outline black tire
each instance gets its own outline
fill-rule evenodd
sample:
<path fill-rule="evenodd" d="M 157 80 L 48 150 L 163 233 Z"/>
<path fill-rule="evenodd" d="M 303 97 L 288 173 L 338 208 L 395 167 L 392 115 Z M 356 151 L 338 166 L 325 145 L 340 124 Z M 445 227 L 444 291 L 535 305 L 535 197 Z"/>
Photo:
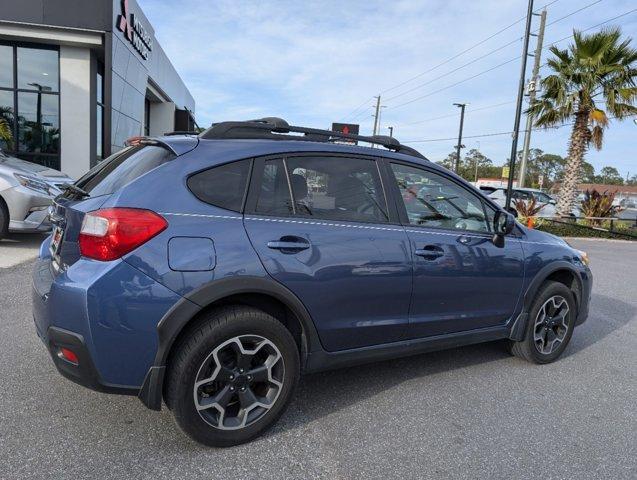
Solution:
<path fill-rule="evenodd" d="M 8 232 L 9 222 L 10 219 L 8 210 L 5 203 L 1 197 L 0 200 L 0 240 L 7 236 Z"/>
<path fill-rule="evenodd" d="M 576 309 L 576 303 L 573 294 L 570 289 L 561 283 L 553 281 L 546 281 L 539 290 L 531 306 L 525 334 L 524 340 L 519 342 L 510 342 L 509 346 L 512 354 L 533 363 L 540 364 L 550 363 L 556 360 L 563 352 L 567 346 L 571 338 L 574 328 Z M 563 298 L 568 305 L 568 312 L 565 316 L 566 330 L 562 340 L 558 343 L 556 347 L 548 353 L 544 353 L 540 351 L 541 347 L 536 342 L 534 335 L 536 331 L 536 321 L 541 308 L 552 298 Z"/>
<path fill-rule="evenodd" d="M 299 380 L 300 370 L 299 351 L 292 335 L 281 323 L 267 313 L 254 308 L 239 305 L 222 307 L 207 313 L 179 342 L 168 366 L 165 399 L 181 429 L 196 441 L 208 446 L 227 447 L 247 442 L 260 435 L 275 423 L 288 406 Z M 283 365 L 280 381 L 282 385 L 269 409 L 250 424 L 231 430 L 224 430 L 223 419 L 215 426 L 208 422 L 198 411 L 195 403 L 198 391 L 195 386 L 198 376 L 212 355 L 227 342 L 231 342 L 238 337 L 247 338 L 252 337 L 262 337 L 272 343 L 278 349 Z M 234 397 L 235 409 L 240 403 L 238 397 Z"/>

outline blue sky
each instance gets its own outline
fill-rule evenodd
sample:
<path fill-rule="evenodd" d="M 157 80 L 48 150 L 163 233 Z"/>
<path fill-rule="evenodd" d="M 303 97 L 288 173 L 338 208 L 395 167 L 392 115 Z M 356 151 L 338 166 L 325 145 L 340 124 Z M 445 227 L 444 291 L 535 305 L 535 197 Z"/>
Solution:
<path fill-rule="evenodd" d="M 292 123 L 322 128 L 334 121 L 351 121 L 361 124 L 361 133 L 371 133 L 373 96 L 382 93 L 381 129 L 391 125 L 400 141 L 437 140 L 410 143 L 432 160 L 440 160 L 453 150 L 456 140 L 438 140 L 457 137 L 459 114 L 454 102 L 468 103 L 464 131 L 466 148 L 478 148 L 497 164 L 502 164 L 510 153 L 511 135 L 472 136 L 512 131 L 519 73 L 526 0 L 483 0 L 479 2 L 462 0 L 380 1 L 313 1 L 137 0 L 155 29 L 155 34 L 196 99 L 196 117 L 202 127 L 216 121 L 281 116 Z M 536 0 L 536 9 L 548 3 L 545 45 L 569 36 L 574 28 L 584 30 L 630 11 L 634 11 L 604 25 L 622 26 L 624 34 L 632 36 L 637 48 L 637 5 L 634 0 Z M 637 126 L 632 120 L 611 123 L 602 152 L 590 151 L 587 158 L 598 170 L 607 165 L 616 166 L 622 175 L 637 173 Z M 530 146 L 566 156 L 569 127 L 533 133 Z M 504 31 L 474 48 L 475 44 L 508 26 Z M 569 39 L 556 43 L 564 49 Z M 545 48 L 544 59 L 550 54 Z"/>

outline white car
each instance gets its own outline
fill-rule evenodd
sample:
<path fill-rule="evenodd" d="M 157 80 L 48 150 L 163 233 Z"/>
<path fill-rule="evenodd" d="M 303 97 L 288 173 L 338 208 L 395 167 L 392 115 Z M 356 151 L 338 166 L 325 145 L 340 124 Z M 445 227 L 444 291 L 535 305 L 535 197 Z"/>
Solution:
<path fill-rule="evenodd" d="M 528 201 L 535 197 L 537 203 L 544 205 L 536 216 L 539 217 L 548 218 L 557 216 L 555 205 L 557 203 L 555 199 L 541 190 L 529 188 L 515 188 L 512 190 L 511 211 L 517 217 L 517 212 L 515 208 L 515 201 L 522 200 Z M 479 189 L 487 196 L 503 207 L 504 207 L 506 198 L 506 188 L 482 186 Z M 576 206 L 572 210 L 571 215 L 577 217 L 581 215 L 581 210 Z"/>

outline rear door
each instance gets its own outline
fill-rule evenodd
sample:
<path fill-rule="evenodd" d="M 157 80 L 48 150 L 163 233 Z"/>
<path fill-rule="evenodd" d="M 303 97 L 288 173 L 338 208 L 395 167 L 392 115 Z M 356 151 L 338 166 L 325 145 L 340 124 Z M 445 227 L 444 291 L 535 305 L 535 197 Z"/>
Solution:
<path fill-rule="evenodd" d="M 393 183 L 402 218 L 409 236 L 414 266 L 414 283 L 410 314 L 409 337 L 416 338 L 501 326 L 510 320 L 521 294 L 524 277 L 524 256 L 519 239 L 512 235 L 507 236 L 503 248 L 496 247 L 492 241 L 492 227 L 495 210 L 484 201 L 480 195 L 449 176 L 435 170 L 404 163 L 392 162 L 388 167 L 394 178 Z"/>
<path fill-rule="evenodd" d="M 319 154 L 258 159 L 255 163 L 244 221 L 249 237 L 263 264 L 271 276 L 295 293 L 308 309 L 326 349 L 332 351 L 402 340 L 408 323 L 408 313 L 412 279 L 410 246 L 404 228 L 399 225 L 396 211 L 388 208 L 380 173 L 376 160 L 368 158 Z"/>

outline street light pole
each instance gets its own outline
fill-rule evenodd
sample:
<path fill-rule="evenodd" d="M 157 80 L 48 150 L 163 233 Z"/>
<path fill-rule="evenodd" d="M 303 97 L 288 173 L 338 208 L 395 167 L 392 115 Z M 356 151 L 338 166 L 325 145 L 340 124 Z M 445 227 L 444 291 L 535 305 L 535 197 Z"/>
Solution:
<path fill-rule="evenodd" d="M 527 62 L 529 41 L 530 36 L 531 22 L 533 14 L 533 0 L 529 0 L 526 21 L 526 25 L 520 75 L 518 90 L 516 111 L 515 115 L 513 131 L 513 137 L 510 158 L 508 178 L 505 206 L 505 210 L 509 211 L 511 199 L 515 164 L 515 160 L 517 153 L 518 139 L 524 93 L 526 66 Z"/>
<path fill-rule="evenodd" d="M 466 104 L 464 103 L 454 103 L 453 105 L 457 106 L 457 107 L 461 108 L 461 116 L 460 121 L 458 141 L 456 149 L 457 151 L 457 155 L 455 163 L 455 167 L 454 170 L 456 174 L 458 174 L 460 161 L 460 157 L 462 145 L 462 140 L 463 128 L 464 116 Z"/>
<path fill-rule="evenodd" d="M 393 131 L 394 127 L 392 126 L 388 126 L 387 128 L 389 129 L 390 135 L 389 135 L 391 139 L 393 136 Z"/>
<path fill-rule="evenodd" d="M 537 37 L 537 43 L 534 55 L 534 66 L 531 80 L 529 83 L 529 104 L 532 106 L 535 100 L 539 81 L 539 74 L 541 55 L 542 50 L 547 11 L 543 10 L 540 15 L 540 25 Z M 518 187 L 525 187 L 525 177 L 529 153 L 530 141 L 532 130 L 533 116 L 529 112 L 527 116 L 522 155 L 518 180 Z"/>

